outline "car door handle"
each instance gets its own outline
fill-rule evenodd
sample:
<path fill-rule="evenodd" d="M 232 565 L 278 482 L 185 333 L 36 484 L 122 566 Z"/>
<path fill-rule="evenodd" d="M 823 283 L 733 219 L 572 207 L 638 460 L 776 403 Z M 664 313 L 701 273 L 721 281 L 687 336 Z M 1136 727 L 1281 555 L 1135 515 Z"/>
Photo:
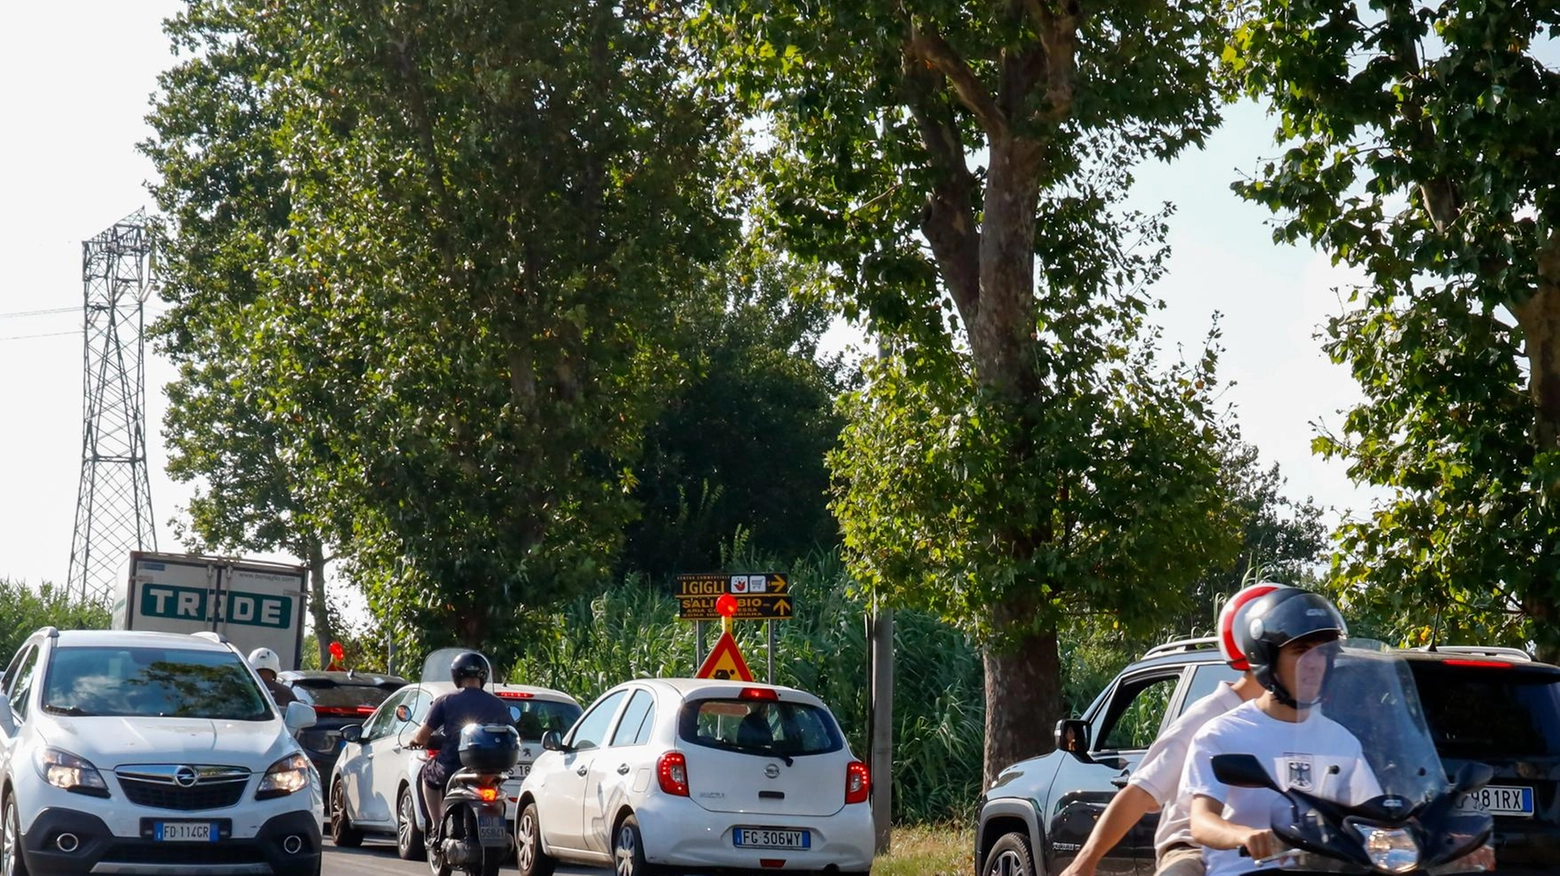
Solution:
<path fill-rule="evenodd" d="M 581 765 L 576 771 L 577 775 L 582 777 L 586 775 L 588 771 L 588 766 Z"/>
<path fill-rule="evenodd" d="M 631 767 L 626 763 L 619 766 L 616 771 L 620 775 L 627 775 L 631 771 Z"/>

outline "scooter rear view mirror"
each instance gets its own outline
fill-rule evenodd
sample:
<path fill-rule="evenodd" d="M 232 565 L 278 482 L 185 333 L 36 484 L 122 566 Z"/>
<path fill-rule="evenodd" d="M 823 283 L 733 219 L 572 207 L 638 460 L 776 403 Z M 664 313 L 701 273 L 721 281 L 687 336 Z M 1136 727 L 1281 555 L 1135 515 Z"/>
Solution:
<path fill-rule="evenodd" d="M 1470 761 L 1465 763 L 1458 771 L 1453 781 L 1454 789 L 1459 792 L 1468 793 L 1476 790 L 1486 785 L 1494 777 L 1494 771 L 1492 767 L 1484 762 Z"/>
<path fill-rule="evenodd" d="M 1281 790 L 1254 756 L 1247 754 L 1221 754 L 1213 756 L 1211 763 L 1215 777 L 1224 784 L 1237 787 L 1264 788 L 1276 791 Z"/>

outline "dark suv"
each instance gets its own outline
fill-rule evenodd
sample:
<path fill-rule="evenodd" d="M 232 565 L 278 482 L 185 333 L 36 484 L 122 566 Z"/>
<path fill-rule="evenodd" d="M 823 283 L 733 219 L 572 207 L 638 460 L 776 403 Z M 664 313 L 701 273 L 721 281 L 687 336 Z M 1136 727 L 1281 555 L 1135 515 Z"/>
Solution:
<path fill-rule="evenodd" d="M 1077 720 L 1058 722 L 1058 749 L 1047 755 L 1022 761 L 1004 770 L 979 802 L 975 855 L 979 876 L 1038 876 L 1058 873 L 1074 858 L 1108 803 L 1123 786 L 1157 734 L 1191 704 L 1238 675 L 1224 663 L 1213 638 L 1173 642 L 1156 647 L 1122 671 Z M 1560 770 L 1560 667 L 1535 662 L 1516 649 L 1442 646 L 1438 651 L 1403 650 L 1414 677 L 1430 729 L 1448 774 L 1472 759 L 1494 767 L 1494 778 L 1480 794 L 1494 816 L 1497 871 L 1508 876 L 1560 872 L 1560 800 L 1556 800 Z M 1098 874 L 1154 874 L 1153 838 L 1158 816 L 1150 813 L 1099 863 Z M 1076 739 L 1071 751 L 1063 750 L 1062 739 Z"/>
<path fill-rule="evenodd" d="M 406 680 L 395 676 L 351 671 L 283 671 L 277 680 L 291 689 L 299 701 L 313 707 L 317 718 L 316 724 L 298 733 L 298 741 L 323 778 L 329 779 L 343 744 L 340 731 L 344 726 L 360 724 L 389 696 L 406 685 Z"/>

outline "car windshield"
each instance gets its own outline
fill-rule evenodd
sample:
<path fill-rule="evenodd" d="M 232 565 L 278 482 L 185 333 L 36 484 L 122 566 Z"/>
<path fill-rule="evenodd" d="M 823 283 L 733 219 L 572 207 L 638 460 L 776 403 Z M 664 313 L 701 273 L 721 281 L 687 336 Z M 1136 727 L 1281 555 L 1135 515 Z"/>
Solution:
<path fill-rule="evenodd" d="M 843 748 L 843 741 L 835 722 L 827 710 L 805 703 L 741 699 L 702 699 L 687 702 L 679 717 L 679 736 L 686 742 L 709 747 L 786 757 L 827 753 Z"/>
<path fill-rule="evenodd" d="M 262 721 L 274 717 L 267 698 L 241 659 L 233 652 L 146 647 L 89 647 L 60 647 L 53 652 L 48 669 L 41 708 L 46 712 L 70 716 L 173 717 L 249 721 Z"/>
<path fill-rule="evenodd" d="M 522 699 L 509 697 L 500 691 L 499 696 L 505 700 L 521 737 L 528 740 L 540 740 L 544 733 L 552 729 L 565 734 L 582 714 L 582 709 L 573 703 L 534 699 Z"/>
<path fill-rule="evenodd" d="M 301 702 L 315 707 L 317 713 L 332 714 L 371 714 L 376 707 L 402 686 L 398 683 L 382 686 L 366 682 L 340 682 L 330 679 L 296 679 L 289 684 Z"/>
<path fill-rule="evenodd" d="M 1518 665 L 1467 666 L 1481 661 L 1425 662 L 1414 665 L 1419 692 L 1433 739 L 1443 756 L 1481 760 L 1560 756 L 1560 681 L 1550 672 L 1533 671 Z"/>

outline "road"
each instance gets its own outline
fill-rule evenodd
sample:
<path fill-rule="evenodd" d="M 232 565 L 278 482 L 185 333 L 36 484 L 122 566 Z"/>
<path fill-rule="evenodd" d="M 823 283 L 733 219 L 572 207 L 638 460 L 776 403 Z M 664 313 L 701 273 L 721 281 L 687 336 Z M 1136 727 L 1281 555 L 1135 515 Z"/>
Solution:
<path fill-rule="evenodd" d="M 428 876 L 429 868 L 425 861 L 405 861 L 397 857 L 393 843 L 366 840 L 360 849 L 341 849 L 334 847 L 327 837 L 324 844 L 323 876 L 409 876 Z M 582 868 L 571 865 L 560 865 L 555 872 L 556 876 L 610 876 L 612 871 L 605 869 Z M 501 871 L 512 876 L 518 872 L 511 861 Z"/>

